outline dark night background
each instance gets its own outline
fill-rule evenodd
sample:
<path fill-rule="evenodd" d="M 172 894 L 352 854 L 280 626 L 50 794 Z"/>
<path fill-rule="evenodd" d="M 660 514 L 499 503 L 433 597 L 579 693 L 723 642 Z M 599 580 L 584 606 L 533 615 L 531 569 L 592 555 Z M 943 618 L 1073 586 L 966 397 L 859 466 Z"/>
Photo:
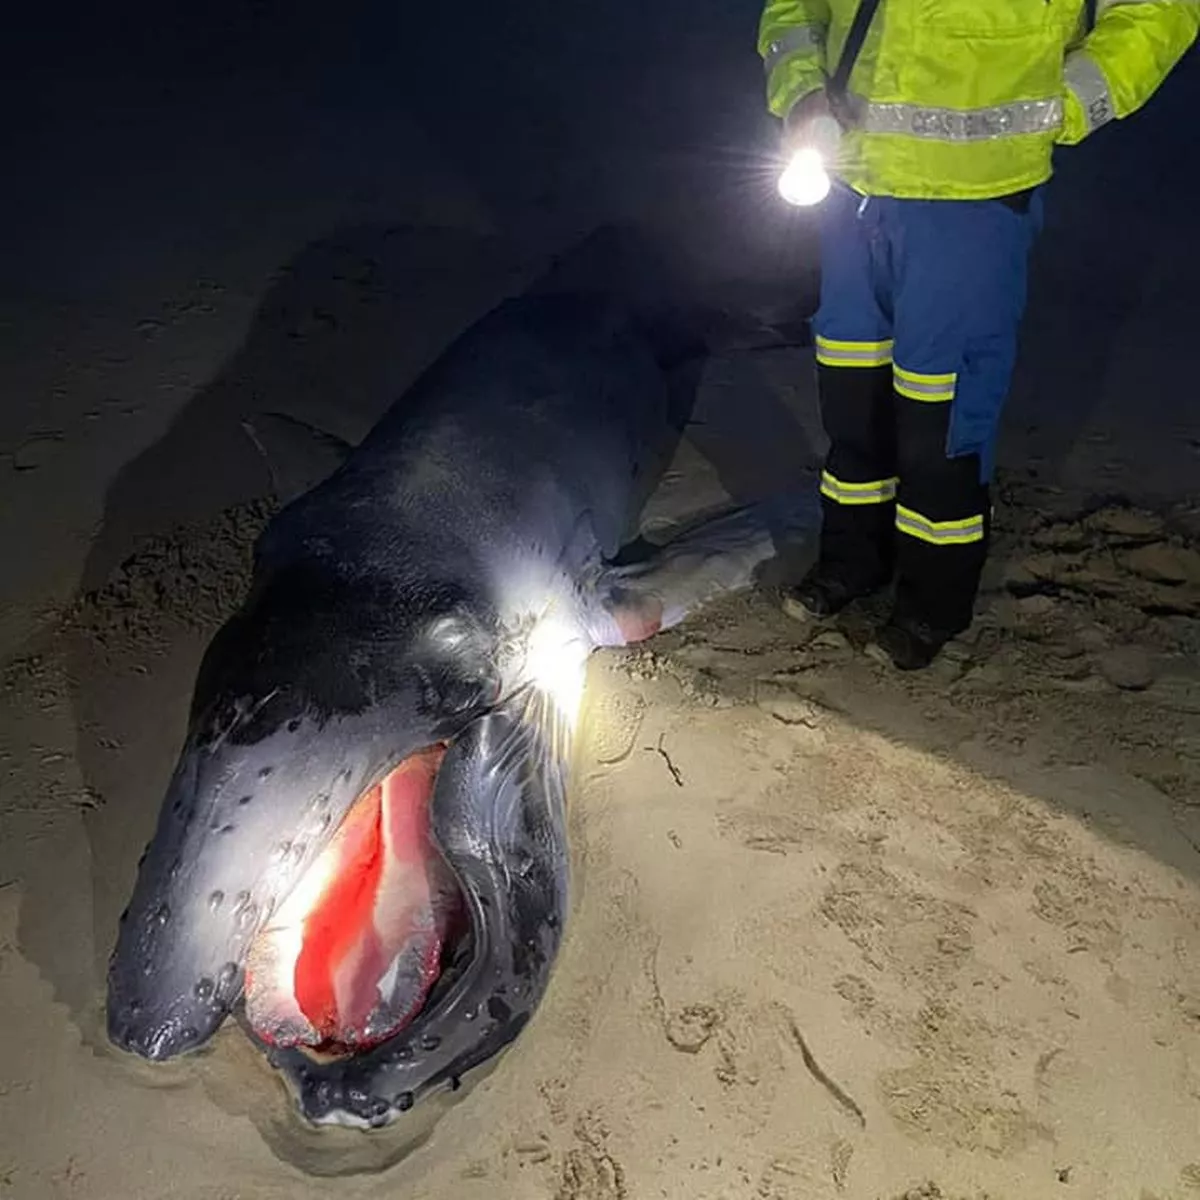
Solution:
<path fill-rule="evenodd" d="M 76 486 L 48 488 L 45 472 L 26 472 L 0 521 L 6 538 L 25 526 L 30 513 L 53 510 L 77 544 L 97 519 L 105 477 L 164 429 L 188 391 L 213 376 L 234 350 L 271 276 L 315 243 L 354 228 L 364 255 L 366 233 L 419 220 L 486 227 L 533 249 L 560 244 L 598 221 L 629 216 L 649 224 L 706 266 L 756 282 L 795 281 L 796 295 L 809 304 L 813 268 L 810 228 L 775 201 L 763 163 L 776 144 L 754 48 L 758 6 L 745 0 L 565 5 L 539 3 L 434 5 L 231 3 L 24 7 L 5 31 L 1 77 L 6 118 L 0 297 L 4 451 L 68 469 Z M 1037 457 L 1043 471 L 1100 470 L 1105 452 L 1081 435 L 1112 436 L 1123 448 L 1125 485 L 1170 494 L 1186 486 L 1198 466 L 1193 375 L 1178 351 L 1199 322 L 1193 120 L 1200 107 L 1200 75 L 1193 61 L 1181 66 L 1146 111 L 1059 159 L 1009 424 L 1019 458 Z M 7 582 L 26 602 L 48 600 L 67 584 L 45 543 L 30 550 Z M 93 420 L 85 438 L 73 436 L 85 412 L 120 407 L 124 421 Z"/>

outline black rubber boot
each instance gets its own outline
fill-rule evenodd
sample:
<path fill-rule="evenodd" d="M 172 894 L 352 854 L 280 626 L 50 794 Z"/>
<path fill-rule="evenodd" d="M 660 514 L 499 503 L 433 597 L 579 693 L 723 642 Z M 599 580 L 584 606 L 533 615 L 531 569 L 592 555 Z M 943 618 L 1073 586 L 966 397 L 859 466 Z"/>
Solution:
<path fill-rule="evenodd" d="M 930 665 L 953 635 L 935 630 L 926 624 L 893 617 L 878 630 L 864 650 L 867 655 L 877 661 L 903 671 L 923 670 Z"/>
<path fill-rule="evenodd" d="M 873 594 L 886 584 L 887 580 L 854 586 L 838 576 L 825 570 L 818 563 L 799 584 L 784 591 L 782 605 L 784 612 L 798 621 L 809 622 L 827 620 L 837 615 L 853 601 Z"/>

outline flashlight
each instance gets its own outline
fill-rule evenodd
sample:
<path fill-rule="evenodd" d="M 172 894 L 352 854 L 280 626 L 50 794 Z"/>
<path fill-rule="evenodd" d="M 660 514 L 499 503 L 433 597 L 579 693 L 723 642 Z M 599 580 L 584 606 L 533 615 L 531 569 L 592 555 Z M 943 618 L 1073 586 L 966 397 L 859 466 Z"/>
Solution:
<path fill-rule="evenodd" d="M 841 133 L 840 127 L 834 117 L 820 116 L 813 119 L 806 128 L 803 141 L 792 154 L 778 180 L 779 195 L 788 203 L 796 206 L 809 207 L 820 203 L 830 191 L 831 183 L 827 166 L 835 157 Z"/>
<path fill-rule="evenodd" d="M 803 146 L 796 151 L 786 165 L 778 180 L 779 195 L 788 203 L 797 206 L 813 206 L 823 200 L 830 190 L 831 182 L 820 152 L 811 146 Z"/>

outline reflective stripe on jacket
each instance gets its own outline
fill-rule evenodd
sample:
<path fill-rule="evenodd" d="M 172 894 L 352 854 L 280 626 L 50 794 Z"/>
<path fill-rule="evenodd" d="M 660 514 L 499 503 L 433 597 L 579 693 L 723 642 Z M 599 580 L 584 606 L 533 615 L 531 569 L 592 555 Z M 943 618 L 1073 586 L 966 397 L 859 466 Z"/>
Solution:
<path fill-rule="evenodd" d="M 850 78 L 848 102 L 852 125 L 843 140 L 836 173 L 864 193 L 922 198 L 967 199 L 1001 196 L 1043 183 L 1050 176 L 1053 145 L 1076 143 L 1109 120 L 1126 117 L 1145 103 L 1200 33 L 1200 0 L 1098 0 L 1095 27 L 1085 30 L 1085 0 L 882 0 Z M 758 48 L 766 69 L 768 106 L 776 116 L 784 116 L 796 101 L 822 85 L 825 73 L 835 67 L 860 0 L 766 0 L 760 23 Z"/>

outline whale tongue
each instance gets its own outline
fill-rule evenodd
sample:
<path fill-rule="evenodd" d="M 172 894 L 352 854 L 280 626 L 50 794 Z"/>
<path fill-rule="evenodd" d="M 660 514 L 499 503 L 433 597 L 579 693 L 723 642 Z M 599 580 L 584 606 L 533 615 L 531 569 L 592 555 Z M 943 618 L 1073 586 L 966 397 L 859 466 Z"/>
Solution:
<path fill-rule="evenodd" d="M 365 1048 L 392 1036 L 418 1014 L 439 974 L 442 950 L 459 910 L 459 894 L 452 875 L 431 839 L 429 802 L 445 747 L 434 747 L 412 755 L 355 803 L 331 840 L 252 947 L 247 966 L 246 1007 L 249 1024 L 264 1041 L 277 1045 L 305 1045 L 335 1052 Z"/>

